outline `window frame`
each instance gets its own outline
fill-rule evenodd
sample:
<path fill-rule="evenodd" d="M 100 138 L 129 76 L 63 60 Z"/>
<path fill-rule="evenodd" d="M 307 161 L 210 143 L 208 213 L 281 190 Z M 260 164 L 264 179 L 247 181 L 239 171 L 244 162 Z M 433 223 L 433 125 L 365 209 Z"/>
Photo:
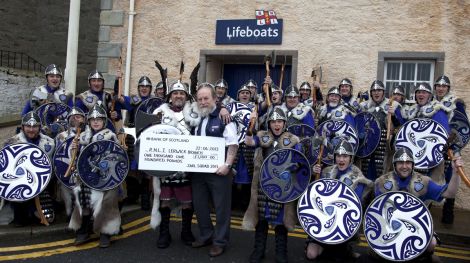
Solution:
<path fill-rule="evenodd" d="M 383 82 L 386 88 L 387 86 L 387 82 L 391 82 L 401 84 L 399 85 L 404 85 L 404 83 L 412 83 L 413 87 L 420 83 L 424 82 L 428 82 L 432 87 L 434 80 L 434 74 L 436 63 L 432 60 L 418 60 L 414 59 L 412 60 L 404 59 L 406 60 L 392 59 L 384 61 L 384 69 Z M 417 80 L 418 70 L 418 64 L 430 64 L 429 80 Z M 403 68 L 403 64 L 406 63 L 414 64 L 414 80 L 402 80 Z M 388 67 L 390 63 L 399 63 L 400 65 L 399 71 L 399 75 L 398 79 L 389 80 L 387 77 Z M 414 100 L 414 90 L 405 90 L 405 94 L 407 94 L 407 98 Z M 388 98 L 390 94 L 390 91 L 386 89 L 385 93 Z M 393 89 L 393 85 L 389 87 Z"/>

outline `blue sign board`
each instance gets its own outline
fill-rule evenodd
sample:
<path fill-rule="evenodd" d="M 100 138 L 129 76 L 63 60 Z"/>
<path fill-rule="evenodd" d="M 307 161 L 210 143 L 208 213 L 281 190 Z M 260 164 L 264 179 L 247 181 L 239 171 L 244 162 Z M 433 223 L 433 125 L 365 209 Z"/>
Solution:
<path fill-rule="evenodd" d="M 261 25 L 257 25 L 257 19 L 243 19 L 241 20 L 217 20 L 216 25 L 216 44 L 220 45 L 227 44 L 225 45 L 236 44 L 282 44 L 282 36 L 283 20 L 277 18 L 278 24 Z"/>

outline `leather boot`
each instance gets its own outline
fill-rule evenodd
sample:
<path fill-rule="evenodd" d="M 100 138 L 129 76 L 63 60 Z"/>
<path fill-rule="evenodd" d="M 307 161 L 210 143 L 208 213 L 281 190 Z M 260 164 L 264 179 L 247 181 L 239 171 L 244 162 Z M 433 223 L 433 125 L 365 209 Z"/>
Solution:
<path fill-rule="evenodd" d="M 454 218 L 454 207 L 455 199 L 453 198 L 447 198 L 445 201 L 442 212 L 442 218 L 441 222 L 445 224 L 453 224 Z"/>
<path fill-rule="evenodd" d="M 260 220 L 256 226 L 255 239 L 254 249 L 250 256 L 249 261 L 251 263 L 256 263 L 261 262 L 265 255 L 266 242 L 267 238 L 268 230 L 268 225 L 267 221 L 263 220 Z"/>
<path fill-rule="evenodd" d="M 144 211 L 149 211 L 151 207 L 150 194 L 149 185 L 150 179 L 144 177 L 142 178 L 141 187 L 141 209 Z"/>
<path fill-rule="evenodd" d="M 190 247 L 195 240 L 195 239 L 191 230 L 192 220 L 194 210 L 191 208 L 185 208 L 187 209 L 182 209 L 182 225 L 181 238 L 184 244 Z"/>
<path fill-rule="evenodd" d="M 76 238 L 74 244 L 75 246 L 80 245 L 85 243 L 89 241 L 90 240 L 90 236 L 89 234 L 91 226 L 91 215 L 86 215 L 88 216 L 83 216 L 82 221 L 82 223 L 80 227 L 76 232 Z"/>
<path fill-rule="evenodd" d="M 171 242 L 171 237 L 169 228 L 170 218 L 171 209 L 168 207 L 162 207 L 164 208 L 160 208 L 160 211 L 162 219 L 159 227 L 160 232 L 159 237 L 157 243 L 157 247 L 160 248 L 168 248 Z"/>
<path fill-rule="evenodd" d="M 286 227 L 282 225 L 279 225 L 275 227 L 275 248 L 276 262 L 279 263 L 286 263 L 288 262 L 287 249 L 287 231 Z"/>
<path fill-rule="evenodd" d="M 101 233 L 100 235 L 100 239 L 99 246 L 101 248 L 106 248 L 110 246 L 111 241 L 110 238 L 111 240 L 111 235 Z"/>

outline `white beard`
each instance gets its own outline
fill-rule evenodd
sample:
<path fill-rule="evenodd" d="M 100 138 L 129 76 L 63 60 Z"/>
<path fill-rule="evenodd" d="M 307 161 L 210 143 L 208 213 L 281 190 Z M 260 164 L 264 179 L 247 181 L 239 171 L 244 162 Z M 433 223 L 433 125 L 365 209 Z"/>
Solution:
<path fill-rule="evenodd" d="M 199 108 L 199 110 L 201 117 L 207 117 L 212 111 L 212 109 L 208 108 Z"/>
<path fill-rule="evenodd" d="M 329 102 L 329 106 L 333 108 L 338 106 L 339 103 L 337 103 Z"/>

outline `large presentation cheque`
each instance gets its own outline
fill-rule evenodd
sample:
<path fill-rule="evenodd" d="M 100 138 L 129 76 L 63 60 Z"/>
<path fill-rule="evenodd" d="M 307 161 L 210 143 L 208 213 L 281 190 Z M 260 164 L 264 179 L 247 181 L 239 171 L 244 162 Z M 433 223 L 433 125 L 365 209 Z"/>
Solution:
<path fill-rule="evenodd" d="M 225 160 L 225 138 L 204 136 L 206 137 L 186 135 L 158 134 L 144 134 L 140 138 L 139 163 L 139 170 L 179 171 L 190 172 L 208 172 L 212 173 L 216 171 L 218 167 L 224 164 Z"/>

